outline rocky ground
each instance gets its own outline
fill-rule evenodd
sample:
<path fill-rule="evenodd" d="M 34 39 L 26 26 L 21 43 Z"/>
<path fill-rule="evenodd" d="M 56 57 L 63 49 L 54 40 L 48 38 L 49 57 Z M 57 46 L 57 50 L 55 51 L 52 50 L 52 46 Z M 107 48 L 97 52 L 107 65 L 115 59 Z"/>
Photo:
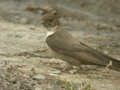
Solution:
<path fill-rule="evenodd" d="M 69 0 L 61 0 L 56 2 L 56 0 L 27 0 L 0 0 L 0 74 L 0 90 L 85 90 L 120 90 L 120 72 L 115 71 L 111 70 L 108 72 L 102 72 L 101 68 L 97 70 L 79 71 L 74 73 L 75 69 L 70 70 L 66 71 L 62 71 L 66 68 L 67 64 L 61 60 L 55 59 L 51 56 L 47 48 L 45 41 L 45 28 L 41 24 L 41 12 L 34 13 L 28 12 L 24 10 L 28 5 L 43 6 L 43 5 L 50 6 L 57 6 L 63 16 L 61 19 L 62 25 L 74 36 L 81 41 L 96 49 L 101 51 L 111 56 L 120 60 L 120 27 L 119 23 L 120 19 L 119 5 L 120 1 L 110 0 L 112 1 L 106 0 L 107 1 L 102 0 L 98 2 L 95 0 L 80 0 L 82 1 L 76 0 L 77 1 Z"/>

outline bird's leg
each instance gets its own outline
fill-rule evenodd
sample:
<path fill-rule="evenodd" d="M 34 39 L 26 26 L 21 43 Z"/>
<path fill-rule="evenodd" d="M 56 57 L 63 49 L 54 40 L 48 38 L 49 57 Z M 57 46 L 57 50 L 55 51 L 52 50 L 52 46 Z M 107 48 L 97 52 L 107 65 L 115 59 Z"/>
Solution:
<path fill-rule="evenodd" d="M 106 66 L 104 70 L 104 72 L 110 71 L 109 70 L 112 65 L 112 61 L 109 61 L 109 62 Z"/>

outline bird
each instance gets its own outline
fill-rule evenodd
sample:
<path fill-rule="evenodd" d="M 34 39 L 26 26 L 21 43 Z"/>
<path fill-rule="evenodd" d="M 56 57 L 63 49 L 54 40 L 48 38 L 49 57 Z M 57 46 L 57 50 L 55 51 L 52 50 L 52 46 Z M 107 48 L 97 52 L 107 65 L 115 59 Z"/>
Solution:
<path fill-rule="evenodd" d="M 95 65 L 105 67 L 119 71 L 120 71 L 120 61 L 99 51 L 91 47 L 80 41 L 71 35 L 67 29 L 61 28 L 60 20 L 59 22 L 60 17 L 55 9 L 52 10 L 48 11 L 44 16 L 43 14 L 42 22 L 43 20 L 42 25 L 47 28 L 48 31 L 47 34 L 46 42 L 49 48 L 53 54 L 55 58 L 58 58 L 69 63 L 71 65 L 77 66 L 79 67 L 81 65 Z"/>
<path fill-rule="evenodd" d="M 80 42 L 73 37 L 70 33 L 65 30 L 60 30 L 53 32 L 49 32 L 49 35 L 48 35 L 46 40 L 47 44 L 52 51 L 53 55 L 57 58 L 59 58 L 71 64 L 71 65 L 80 66 L 81 64 L 88 65 L 92 65 L 105 66 L 109 66 L 110 64 L 111 68 L 112 68 L 116 70 L 120 70 L 120 61 L 113 58 L 98 51 L 88 46 L 81 42 Z"/>

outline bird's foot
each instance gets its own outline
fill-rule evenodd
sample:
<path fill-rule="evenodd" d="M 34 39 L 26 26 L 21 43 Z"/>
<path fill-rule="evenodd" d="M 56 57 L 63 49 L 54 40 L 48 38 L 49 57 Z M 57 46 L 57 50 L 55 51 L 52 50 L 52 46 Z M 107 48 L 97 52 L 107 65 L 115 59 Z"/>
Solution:
<path fill-rule="evenodd" d="M 107 74 L 110 70 L 111 65 L 112 67 L 112 61 L 108 61 L 110 62 L 108 63 L 103 71 L 103 72 L 107 72 Z"/>

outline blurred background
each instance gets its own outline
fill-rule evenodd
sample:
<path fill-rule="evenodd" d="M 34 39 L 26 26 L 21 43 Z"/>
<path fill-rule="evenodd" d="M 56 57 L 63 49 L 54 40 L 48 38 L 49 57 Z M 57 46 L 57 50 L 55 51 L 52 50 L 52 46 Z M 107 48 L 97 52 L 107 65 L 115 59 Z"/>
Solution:
<path fill-rule="evenodd" d="M 0 68 L 5 68 L 0 70 L 1 74 L 0 75 L 0 90 L 57 90 L 71 90 L 71 89 L 62 88 L 62 86 L 66 86 L 65 81 L 66 80 L 70 81 L 71 79 L 76 83 L 78 88 L 72 89 L 73 90 L 80 90 L 81 79 L 87 79 L 91 80 L 91 76 L 93 76 L 93 81 L 91 86 L 97 90 L 120 90 L 120 74 L 114 71 L 109 73 L 101 73 L 98 71 L 92 71 L 84 72 L 73 74 L 68 71 L 62 73 L 62 71 L 67 65 L 60 60 L 53 59 L 49 52 L 46 51 L 42 53 L 39 51 L 48 49 L 45 43 L 45 34 L 44 32 L 45 28 L 41 24 L 41 18 L 42 16 L 41 11 L 37 12 L 30 12 L 25 10 L 26 7 L 31 6 L 39 7 L 40 6 L 54 7 L 58 9 L 59 13 L 61 16 L 60 20 L 63 27 L 67 30 L 75 37 L 79 40 L 93 48 L 98 50 L 120 60 L 120 0 L 0 0 Z M 37 81 L 32 78 L 41 79 Z M 59 83 L 58 77 L 61 81 Z M 62 79 L 62 85 L 60 84 Z M 92 90 L 90 89 L 84 89 L 87 90 Z"/>

